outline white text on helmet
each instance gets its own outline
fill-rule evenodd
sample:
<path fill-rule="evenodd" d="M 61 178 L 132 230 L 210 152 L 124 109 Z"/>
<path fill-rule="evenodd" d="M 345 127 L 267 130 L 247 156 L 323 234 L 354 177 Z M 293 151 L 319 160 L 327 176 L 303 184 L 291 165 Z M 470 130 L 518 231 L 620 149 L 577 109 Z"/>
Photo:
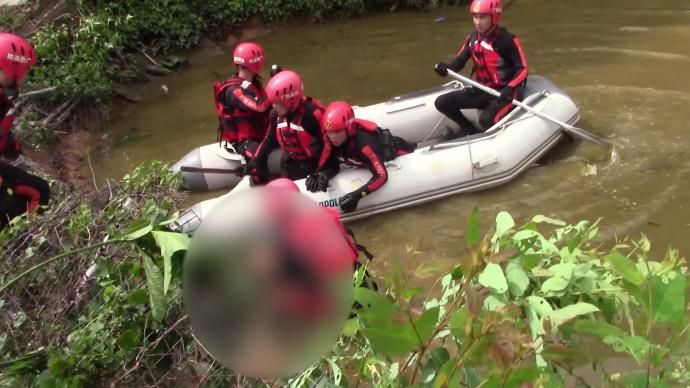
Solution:
<path fill-rule="evenodd" d="M 289 93 L 287 93 L 281 96 L 281 99 L 289 99 L 294 97 L 298 95 L 298 91 L 296 90 Z"/>
<path fill-rule="evenodd" d="M 244 62 L 252 63 L 256 63 L 260 62 L 262 58 L 260 57 L 252 58 L 248 60 L 243 59 L 245 58 L 234 56 L 234 61 L 241 63 L 246 63 Z"/>
<path fill-rule="evenodd" d="M 8 60 L 24 64 L 26 63 L 30 63 L 30 58 L 28 58 L 24 56 L 16 54 L 9 53 L 8 52 L 7 57 Z"/>

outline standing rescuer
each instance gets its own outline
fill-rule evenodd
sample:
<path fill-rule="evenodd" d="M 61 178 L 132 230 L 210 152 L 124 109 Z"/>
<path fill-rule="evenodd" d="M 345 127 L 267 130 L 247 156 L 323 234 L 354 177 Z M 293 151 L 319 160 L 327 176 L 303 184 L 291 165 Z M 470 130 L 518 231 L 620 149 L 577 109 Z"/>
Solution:
<path fill-rule="evenodd" d="M 328 105 L 321 119 L 321 128 L 326 139 L 316 172 L 308 177 L 305 183 L 308 190 L 312 192 L 327 190 L 329 181 L 338 171 L 338 163 L 329 165 L 328 161 L 336 157 L 339 161 L 352 166 L 367 168 L 372 174 L 372 178 L 363 186 L 347 194 L 339 199 L 340 207 L 343 212 L 351 212 L 355 210 L 361 198 L 372 193 L 386 183 L 388 175 L 384 162 L 392 160 L 396 157 L 414 151 L 415 146 L 407 143 L 404 139 L 392 135 L 387 129 L 383 129 L 371 121 L 356 119 L 352 108 L 347 102 L 337 101 Z"/>
<path fill-rule="evenodd" d="M 15 107 L 13 102 L 19 94 L 18 87 L 24 80 L 28 69 L 36 63 L 36 53 L 32 46 L 22 38 L 13 34 L 0 32 L 0 156 L 12 160 L 16 159 L 21 153 L 21 144 L 11 131 L 15 114 Z M 13 218 L 27 211 L 32 211 L 40 205 L 48 205 L 50 191 L 48 183 L 44 180 L 10 164 L 0 161 L 0 228 L 4 227 Z"/>
<path fill-rule="evenodd" d="M 225 81 L 214 83 L 214 100 L 219 116 L 219 140 L 226 143 L 230 143 L 235 150 L 247 159 L 252 158 L 265 135 L 268 123 L 268 116 L 271 103 L 267 97 L 260 75 L 265 59 L 265 53 L 261 46 L 252 42 L 245 42 L 236 46 L 233 55 L 233 61 L 237 68 L 237 72 Z"/>
<path fill-rule="evenodd" d="M 442 113 L 457 123 L 463 131 L 462 135 L 479 131 L 459 110 L 472 108 L 484 110 L 480 113 L 479 121 L 482 128 L 480 132 L 489 128 L 513 109 L 512 99 L 521 99 L 528 73 L 527 61 L 518 38 L 499 25 L 502 9 L 501 0 L 473 0 L 470 6 L 475 31 L 468 35 L 455 59 L 449 64 L 437 63 L 434 70 L 441 76 L 447 76 L 447 70 L 460 71 L 471 57 L 474 65 L 473 73 L 479 83 L 500 91 L 501 96 L 497 98 L 474 88 L 467 88 L 442 95 L 436 99 L 435 106 Z M 450 138 L 458 136 L 447 130 L 443 137 Z"/>

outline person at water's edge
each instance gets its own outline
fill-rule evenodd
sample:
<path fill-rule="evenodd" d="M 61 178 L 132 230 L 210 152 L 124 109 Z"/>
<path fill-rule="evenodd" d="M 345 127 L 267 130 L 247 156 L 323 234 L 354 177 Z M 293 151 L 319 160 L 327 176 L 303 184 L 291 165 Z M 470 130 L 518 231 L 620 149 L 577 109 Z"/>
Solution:
<path fill-rule="evenodd" d="M 270 103 L 266 95 L 260 75 L 265 58 L 264 49 L 259 45 L 252 42 L 246 42 L 237 45 L 233 53 L 233 61 L 237 68 L 237 72 L 231 77 L 223 82 L 217 82 L 213 85 L 215 105 L 219 115 L 219 141 L 231 144 L 234 150 L 242 155 L 248 160 L 252 158 L 266 133 Z"/>
<path fill-rule="evenodd" d="M 13 161 L 21 154 L 21 145 L 11 132 L 14 117 L 15 107 L 13 102 L 18 95 L 18 87 L 23 81 L 29 68 L 36 63 L 36 53 L 32 46 L 22 38 L 13 34 L 0 32 L 0 156 Z M 40 205 L 48 205 L 50 190 L 48 183 L 44 180 L 10 164 L 0 160 L 0 229 L 7 225 L 13 218 L 25 212 L 34 210 Z"/>
<path fill-rule="evenodd" d="M 366 120 L 356 119 L 352 108 L 347 102 L 337 101 L 332 103 L 325 109 L 321 122 L 321 128 L 324 134 L 324 146 L 316 172 L 308 177 L 306 181 L 306 187 L 310 192 L 326 191 L 329 183 L 329 175 L 333 175 L 338 172 L 339 167 L 336 163 L 336 170 L 329 173 L 324 172 L 324 167 L 332 155 L 338 158 L 339 162 L 358 167 L 366 167 L 372 174 L 372 178 L 365 184 L 340 198 L 339 202 L 341 210 L 346 213 L 351 212 L 355 210 L 361 198 L 377 190 L 387 182 L 388 174 L 384 162 L 414 151 L 415 147 L 399 137 L 391 135 L 390 131 L 382 129 L 376 124 Z"/>
<path fill-rule="evenodd" d="M 283 70 L 271 78 L 267 86 L 267 94 L 274 107 L 270 114 L 268 131 L 257 152 L 255 158 L 245 165 L 244 173 L 252 175 L 254 183 L 265 183 L 268 179 L 268 169 L 267 162 L 269 153 L 278 147 L 282 149 L 283 153 L 281 157 L 281 176 L 294 180 L 303 179 L 315 170 L 323 147 L 323 140 L 320 129 L 320 120 L 323 110 L 323 106 L 318 100 L 304 96 L 303 84 L 298 74 L 289 70 Z M 332 171 L 334 163 L 333 159 L 327 163 Z"/>
<path fill-rule="evenodd" d="M 449 64 L 437 63 L 434 70 L 441 76 L 446 76 L 448 68 L 458 73 L 471 57 L 474 65 L 472 72 L 479 83 L 500 91 L 500 97 L 495 97 L 472 87 L 442 95 L 435 100 L 436 108 L 459 125 L 463 134 L 454 134 L 448 130 L 442 135 L 447 138 L 483 131 L 489 128 L 513 109 L 512 99 L 521 100 L 528 73 L 527 61 L 518 38 L 499 25 L 502 8 L 501 0 L 473 0 L 470 7 L 474 25 L 476 30 L 468 35 L 455 59 Z M 478 119 L 482 130 L 477 130 L 471 122 L 464 116 L 459 109 L 482 109 Z"/>

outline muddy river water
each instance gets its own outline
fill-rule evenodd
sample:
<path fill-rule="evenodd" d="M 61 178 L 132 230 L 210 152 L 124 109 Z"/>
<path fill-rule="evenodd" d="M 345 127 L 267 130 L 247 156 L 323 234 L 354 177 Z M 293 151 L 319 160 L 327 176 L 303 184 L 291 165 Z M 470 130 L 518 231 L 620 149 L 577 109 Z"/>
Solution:
<path fill-rule="evenodd" d="M 503 187 L 469 195 L 460 195 L 429 204 L 384 214 L 352 224 L 358 239 L 380 258 L 377 266 L 385 267 L 394 262 L 414 268 L 421 260 L 458 258 L 465 241 L 464 231 L 471 208 L 479 207 L 484 225 L 488 225 L 498 211 L 508 210 L 520 224 L 538 213 L 572 221 L 602 218 L 601 236 L 610 242 L 621 236 L 638 237 L 642 232 L 652 240 L 654 253 L 662 255 L 670 245 L 687 255 L 690 251 L 690 132 L 690 2 L 678 0 L 633 1 L 625 0 L 598 1 L 594 0 L 520 0 L 504 12 L 503 23 L 521 39 L 532 74 L 545 75 L 565 90 L 577 103 L 582 114 L 578 126 L 608 138 L 616 144 L 621 160 L 610 166 L 596 162 L 602 153 L 594 146 L 579 142 L 556 148 L 545 161 Z M 301 72 L 307 94 L 326 102 L 344 98 L 358 105 L 366 105 L 445 82 L 431 70 L 435 61 L 450 60 L 472 25 L 465 6 L 429 12 L 384 14 L 322 25 L 288 26 L 256 40 L 266 48 L 269 66 L 272 62 Z M 211 92 L 211 83 L 230 74 L 230 51 L 207 45 L 189 53 L 190 68 L 139 87 L 144 99 L 140 104 L 119 103 L 111 113 L 112 123 L 107 136 L 114 145 L 106 158 L 100 157 L 94 144 L 91 158 L 97 181 L 123 176 L 133 165 L 155 158 L 173 162 L 193 148 L 215 141 L 217 123 Z M 421 254 L 410 258 L 405 247 L 414 245 Z M 196 201 L 210 197 L 198 195 L 191 199 Z"/>

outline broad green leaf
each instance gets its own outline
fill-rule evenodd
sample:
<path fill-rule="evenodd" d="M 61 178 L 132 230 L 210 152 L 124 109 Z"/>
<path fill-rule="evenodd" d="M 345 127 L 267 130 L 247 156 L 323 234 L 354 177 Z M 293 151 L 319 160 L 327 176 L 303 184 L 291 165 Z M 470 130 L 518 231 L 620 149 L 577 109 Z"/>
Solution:
<path fill-rule="evenodd" d="M 669 274 L 676 274 L 666 284 L 660 276 L 653 277 L 648 288 L 642 292 L 642 302 L 656 323 L 670 323 L 683 317 L 685 309 L 685 276 L 677 270 Z"/>
<path fill-rule="evenodd" d="M 539 239 L 543 239 L 543 237 L 539 232 L 532 230 L 526 230 L 524 229 L 517 232 L 513 235 L 513 240 L 516 241 L 520 241 L 535 238 Z"/>
<path fill-rule="evenodd" d="M 158 246 L 160 247 L 163 258 L 164 266 L 163 293 L 167 294 L 168 289 L 171 282 L 172 266 L 171 258 L 174 253 L 181 250 L 186 251 L 188 248 L 191 241 L 187 235 L 182 233 L 159 231 L 153 231 L 152 234 Z"/>
<path fill-rule="evenodd" d="M 517 263 L 512 261 L 507 264 L 506 272 L 506 276 L 509 290 L 512 295 L 517 297 L 519 296 L 523 296 L 525 292 L 529 285 L 529 279 L 527 274 L 525 270 Z"/>
<path fill-rule="evenodd" d="M 505 385 L 501 386 L 508 387 L 516 387 L 520 386 L 520 383 L 528 382 L 532 382 L 536 380 L 541 374 L 540 368 L 533 366 L 525 366 L 513 368 L 507 381 Z"/>
<path fill-rule="evenodd" d="M 467 308 L 463 306 L 463 307 L 457 310 L 452 314 L 449 327 L 452 334 L 459 342 L 463 340 L 466 336 L 466 330 L 468 322 L 468 315 Z"/>
<path fill-rule="evenodd" d="M 560 263 L 550 267 L 549 269 L 554 275 L 559 276 L 565 279 L 570 280 L 576 267 L 575 263 Z"/>
<path fill-rule="evenodd" d="M 393 357 L 401 357 L 406 355 L 417 347 L 417 339 L 412 328 L 408 329 L 400 325 L 396 325 L 392 323 L 383 327 L 362 328 L 360 331 L 370 342 L 373 350 L 383 355 Z"/>
<path fill-rule="evenodd" d="M 372 310 L 375 310 L 379 312 L 393 312 L 398 310 L 396 308 L 387 297 L 375 291 L 370 290 L 366 288 L 359 287 L 359 288 L 354 289 L 354 299 L 366 308 L 370 306 Z"/>
<path fill-rule="evenodd" d="M 434 330 L 437 324 L 440 310 L 438 306 L 425 311 L 417 320 L 415 324 L 415 327 L 420 338 L 422 343 L 418 345 L 424 345 L 430 340 Z"/>
<path fill-rule="evenodd" d="M 559 276 L 554 276 L 545 281 L 542 285 L 541 290 L 544 293 L 548 296 L 554 295 L 558 295 L 567 289 L 570 284 L 570 279 L 565 279 Z"/>
<path fill-rule="evenodd" d="M 346 321 L 344 326 L 341 332 L 344 336 L 350 337 L 354 337 L 358 331 L 360 327 L 359 321 L 357 318 L 353 318 Z"/>
<path fill-rule="evenodd" d="M 148 220 L 144 219 L 138 219 L 129 226 L 127 231 L 125 235 L 120 238 L 124 240 L 132 241 L 140 238 L 152 231 L 153 227 Z"/>
<path fill-rule="evenodd" d="M 576 289 L 587 294 L 591 294 L 594 290 L 594 283 L 593 279 L 589 278 L 581 278 L 581 279 L 577 281 L 573 284 Z"/>
<path fill-rule="evenodd" d="M 653 376 L 648 376 L 646 371 L 634 371 L 630 373 L 627 373 L 623 376 L 622 383 L 625 387 L 636 388 L 647 388 L 651 387 L 656 388 L 665 388 L 670 386 L 665 382 Z"/>
<path fill-rule="evenodd" d="M 139 346 L 139 335 L 137 331 L 130 329 L 125 331 L 118 337 L 117 341 L 118 345 L 126 351 L 135 348 Z"/>
<path fill-rule="evenodd" d="M 508 231 L 515 226 L 514 220 L 509 213 L 505 211 L 502 211 L 497 214 L 496 219 L 496 230 L 492 242 L 494 242 L 500 238 Z"/>
<path fill-rule="evenodd" d="M 457 280 L 462 278 L 464 275 L 462 269 L 463 268 L 459 265 L 458 264 L 451 272 L 451 277 L 453 280 Z"/>
<path fill-rule="evenodd" d="M 591 270 L 593 266 L 593 262 L 585 262 L 587 263 L 582 263 L 578 265 L 574 268 L 573 275 L 574 276 L 579 279 L 580 278 L 594 276 Z"/>
<path fill-rule="evenodd" d="M 166 304 L 166 300 L 163 291 L 163 280 L 159 269 L 148 254 L 140 248 L 136 247 L 142 259 L 147 281 L 149 296 L 153 318 L 160 323 L 165 316 Z"/>
<path fill-rule="evenodd" d="M 580 320 L 574 323 L 575 330 L 580 333 L 592 335 L 602 339 L 608 336 L 624 336 L 625 334 L 622 330 L 617 327 L 606 322 L 601 321 L 587 320 Z"/>
<path fill-rule="evenodd" d="M 532 338 L 532 340 L 536 340 L 541 334 L 543 330 L 541 327 L 541 321 L 537 313 L 530 307 L 526 305 L 525 308 L 525 313 Z"/>
<path fill-rule="evenodd" d="M 540 297 L 530 296 L 525 299 L 524 308 L 533 342 L 536 341 L 544 332 L 540 317 L 545 316 L 553 310 L 546 300 Z M 541 355 L 543 345 L 535 349 L 536 355 L 536 363 L 538 367 L 546 367 L 547 364 Z"/>
<path fill-rule="evenodd" d="M 576 304 L 566 306 L 560 309 L 549 312 L 546 316 L 551 322 L 552 327 L 555 328 L 566 322 L 567 322 L 579 316 L 599 311 L 599 308 L 593 305 L 588 303 L 581 302 Z"/>
<path fill-rule="evenodd" d="M 179 211 L 177 211 L 173 213 L 169 218 L 158 223 L 159 226 L 164 226 L 172 223 L 176 221 L 179 217 Z"/>
<path fill-rule="evenodd" d="M 454 357 L 449 360 L 441 367 L 437 373 L 433 383 L 433 388 L 460 387 L 460 370 L 455 368 L 456 363 L 459 361 L 457 357 Z"/>
<path fill-rule="evenodd" d="M 497 264 L 489 263 L 479 276 L 477 281 L 482 285 L 488 288 L 497 293 L 505 293 L 508 289 L 508 284 L 503 272 L 502 268 Z"/>
<path fill-rule="evenodd" d="M 604 257 L 604 260 L 611 264 L 613 271 L 624 278 L 625 280 L 638 286 L 642 285 L 644 281 L 644 277 L 637 269 L 634 263 L 620 253 L 615 251 Z"/>
<path fill-rule="evenodd" d="M 559 226 L 565 226 L 566 222 L 556 219 L 544 216 L 545 215 L 537 215 L 532 218 L 532 222 L 537 223 L 545 223 L 554 225 Z"/>
<path fill-rule="evenodd" d="M 543 298 L 536 296 L 528 296 L 525 300 L 526 306 L 533 310 L 540 318 L 545 316 L 553 312 L 552 306 Z"/>
<path fill-rule="evenodd" d="M 546 361 L 551 362 L 555 361 L 562 363 L 578 365 L 589 360 L 587 355 L 576 349 L 560 345 L 552 344 L 544 346 L 541 355 Z"/>
<path fill-rule="evenodd" d="M 561 295 L 569 285 L 576 265 L 572 263 L 560 263 L 550 267 L 549 271 L 554 275 L 542 284 L 541 291 L 549 296 L 554 295 Z"/>
<path fill-rule="evenodd" d="M 467 243 L 469 247 L 473 247 L 477 246 L 481 242 L 481 238 L 479 230 L 478 216 L 479 212 L 477 207 L 473 208 L 473 209 L 469 219 L 467 233 Z"/>
<path fill-rule="evenodd" d="M 494 295 L 489 295 L 484 301 L 483 305 L 485 310 L 490 311 L 496 311 L 506 305 L 506 301 Z"/>
<path fill-rule="evenodd" d="M 544 238 L 543 237 L 540 241 L 542 247 L 542 251 L 549 254 L 554 255 L 559 255 L 560 251 L 556 245 L 551 241 Z"/>
<path fill-rule="evenodd" d="M 528 254 L 521 258 L 521 265 L 522 265 L 524 269 L 529 270 L 533 269 L 535 267 L 539 264 L 541 260 L 541 256 L 540 255 L 532 254 Z"/>
<path fill-rule="evenodd" d="M 440 369 L 450 358 L 448 351 L 442 347 L 432 349 L 429 353 L 430 356 L 429 361 L 432 364 L 436 370 Z"/>
<path fill-rule="evenodd" d="M 466 367 L 462 366 L 461 368 L 463 373 L 465 376 L 465 382 L 468 388 L 478 388 L 481 384 L 481 379 L 479 375 L 474 367 Z"/>
<path fill-rule="evenodd" d="M 645 338 L 637 336 L 631 336 L 625 335 L 624 337 L 612 336 L 608 336 L 603 339 L 604 343 L 612 345 L 615 351 L 627 353 L 633 357 L 640 366 L 643 363 L 648 353 L 650 346 L 649 342 Z"/>
<path fill-rule="evenodd" d="M 143 289 L 138 289 L 129 294 L 127 298 L 127 302 L 131 304 L 137 305 L 141 305 L 146 304 L 146 303 L 148 299 L 148 294 L 146 290 L 142 288 Z"/>

